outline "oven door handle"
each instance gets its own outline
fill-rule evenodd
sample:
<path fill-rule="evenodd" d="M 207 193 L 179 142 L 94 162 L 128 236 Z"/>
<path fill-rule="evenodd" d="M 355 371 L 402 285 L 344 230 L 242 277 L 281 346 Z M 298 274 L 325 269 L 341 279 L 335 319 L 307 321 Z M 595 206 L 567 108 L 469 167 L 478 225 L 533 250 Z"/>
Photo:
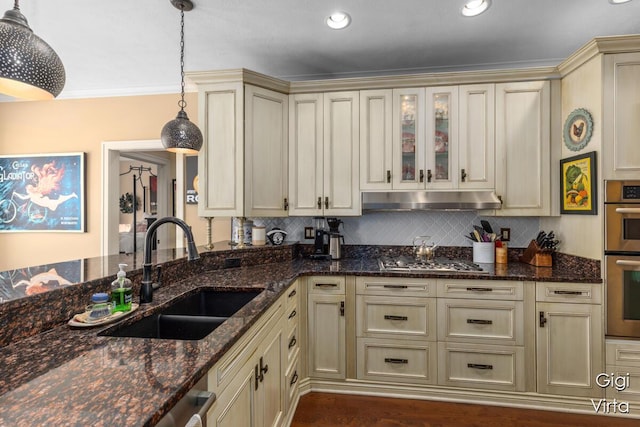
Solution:
<path fill-rule="evenodd" d="M 616 265 L 625 266 L 640 266 L 640 261 L 624 260 L 616 260 Z"/>
<path fill-rule="evenodd" d="M 625 214 L 640 214 L 640 208 L 616 208 L 615 211 L 616 213 Z"/>

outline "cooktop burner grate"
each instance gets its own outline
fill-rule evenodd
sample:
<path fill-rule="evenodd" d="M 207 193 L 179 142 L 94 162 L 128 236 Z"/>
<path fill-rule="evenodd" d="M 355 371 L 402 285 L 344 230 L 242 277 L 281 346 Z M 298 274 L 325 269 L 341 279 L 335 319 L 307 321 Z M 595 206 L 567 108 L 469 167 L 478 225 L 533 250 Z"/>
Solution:
<path fill-rule="evenodd" d="M 468 261 L 443 258 L 439 258 L 428 261 L 424 261 L 406 256 L 400 256 L 396 257 L 383 257 L 379 259 L 380 269 L 384 271 L 426 272 L 440 272 L 463 273 L 472 273 L 478 274 L 489 273 L 477 264 Z"/>

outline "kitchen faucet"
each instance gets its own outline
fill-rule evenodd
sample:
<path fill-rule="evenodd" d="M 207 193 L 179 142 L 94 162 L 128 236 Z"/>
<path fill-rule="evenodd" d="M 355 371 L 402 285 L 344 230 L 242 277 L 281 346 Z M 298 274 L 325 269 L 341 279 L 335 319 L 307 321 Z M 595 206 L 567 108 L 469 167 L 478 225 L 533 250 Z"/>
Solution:
<path fill-rule="evenodd" d="M 152 272 L 152 264 L 151 260 L 152 248 L 152 240 L 156 230 L 161 225 L 167 223 L 173 223 L 182 228 L 187 239 L 188 260 L 191 261 L 199 259 L 199 255 L 196 247 L 191 229 L 183 220 L 175 217 L 163 217 L 153 222 L 148 228 L 145 236 L 144 247 L 144 253 L 143 276 L 141 284 L 140 299 L 141 304 L 152 302 L 153 296 L 153 288 L 151 276 Z"/>

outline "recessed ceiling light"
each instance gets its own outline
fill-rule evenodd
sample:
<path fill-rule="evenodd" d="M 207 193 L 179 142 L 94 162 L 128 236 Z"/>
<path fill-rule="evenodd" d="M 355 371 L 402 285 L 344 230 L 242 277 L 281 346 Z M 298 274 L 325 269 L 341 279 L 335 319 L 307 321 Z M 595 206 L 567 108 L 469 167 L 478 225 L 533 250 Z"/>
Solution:
<path fill-rule="evenodd" d="M 610 0 L 608 1 L 612 4 L 620 4 L 625 3 L 631 1 L 629 0 Z"/>
<path fill-rule="evenodd" d="M 476 16 L 482 13 L 488 9 L 491 3 L 491 0 L 470 0 L 462 7 L 461 13 L 465 16 L 469 17 Z"/>
<path fill-rule="evenodd" d="M 326 19 L 326 23 L 330 28 L 335 29 L 341 29 L 345 28 L 349 25 L 351 21 L 351 17 L 347 13 L 343 12 L 336 12 L 331 15 Z"/>

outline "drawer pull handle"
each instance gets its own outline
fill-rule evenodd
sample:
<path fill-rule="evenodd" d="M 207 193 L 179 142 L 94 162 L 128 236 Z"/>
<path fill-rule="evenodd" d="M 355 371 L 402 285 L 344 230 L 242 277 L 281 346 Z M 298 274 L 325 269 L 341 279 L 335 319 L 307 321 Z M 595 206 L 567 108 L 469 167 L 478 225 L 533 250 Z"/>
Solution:
<path fill-rule="evenodd" d="M 467 291 L 478 292 L 490 292 L 494 290 L 492 288 L 478 287 L 467 287 L 466 289 Z"/>
<path fill-rule="evenodd" d="M 298 380 L 298 376 L 297 371 L 295 371 L 293 376 L 290 382 L 290 386 L 293 386 Z"/>
<path fill-rule="evenodd" d="M 384 319 L 387 320 L 392 320 L 407 321 L 409 317 L 405 316 L 389 315 L 384 315 Z"/>
<path fill-rule="evenodd" d="M 389 358 L 386 358 L 384 359 L 385 363 L 398 364 L 408 364 L 408 359 Z"/>
<path fill-rule="evenodd" d="M 467 319 L 467 323 L 469 324 L 488 325 L 492 325 L 492 320 L 474 319 Z"/>
<path fill-rule="evenodd" d="M 295 289 L 291 291 L 288 295 L 289 299 L 290 298 L 296 295 L 297 293 L 297 292 Z"/>
<path fill-rule="evenodd" d="M 480 364 L 468 363 L 467 366 L 468 368 L 484 370 L 491 370 L 493 369 L 493 365 L 484 364 Z"/>
<path fill-rule="evenodd" d="M 296 345 L 297 341 L 294 335 L 290 341 L 288 345 L 289 350 L 290 349 Z"/>
<path fill-rule="evenodd" d="M 396 285 L 387 284 L 383 285 L 384 288 L 397 289 L 406 289 L 409 287 L 406 285 Z"/>
<path fill-rule="evenodd" d="M 558 290 L 554 290 L 553 293 L 557 295 L 581 295 L 584 294 L 580 291 L 576 291 Z"/>
<path fill-rule="evenodd" d="M 320 287 L 338 287 L 338 284 L 334 283 L 317 283 L 313 286 Z"/>
<path fill-rule="evenodd" d="M 290 319 L 294 318 L 297 314 L 296 310 L 293 310 L 288 317 L 288 319 Z"/>

